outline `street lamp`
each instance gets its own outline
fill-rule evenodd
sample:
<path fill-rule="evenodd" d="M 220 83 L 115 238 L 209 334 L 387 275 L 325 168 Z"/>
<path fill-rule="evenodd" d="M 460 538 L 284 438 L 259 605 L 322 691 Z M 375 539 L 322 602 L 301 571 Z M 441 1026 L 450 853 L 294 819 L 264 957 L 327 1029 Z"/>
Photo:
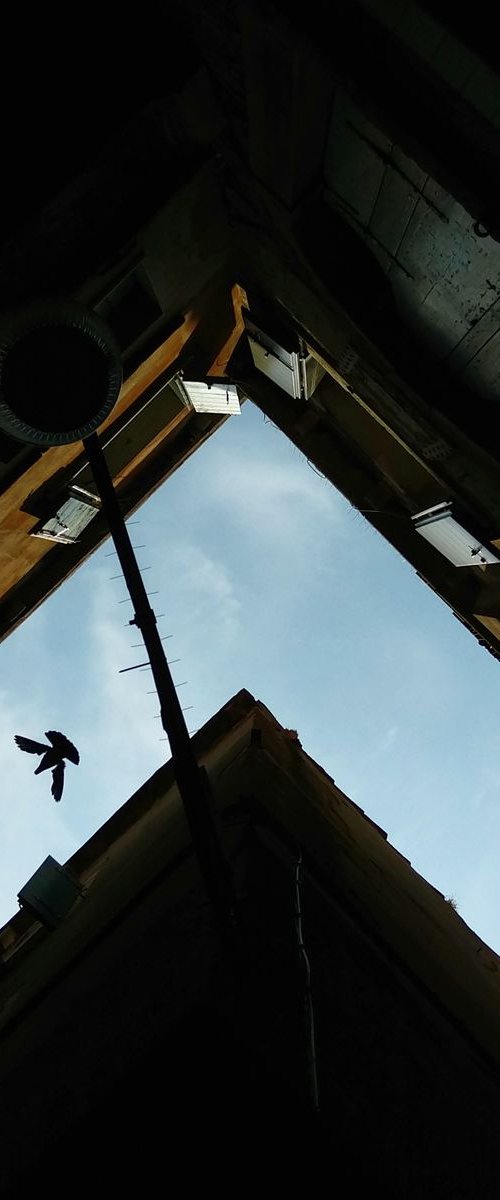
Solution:
<path fill-rule="evenodd" d="M 149 602 L 97 432 L 117 401 L 123 379 L 120 351 L 109 328 L 94 311 L 76 301 L 39 303 L 4 320 L 0 331 L 0 429 L 10 436 L 43 449 L 82 441 L 86 452 L 134 610 L 132 621 L 142 634 L 159 699 L 161 721 L 170 744 L 174 773 L 207 891 L 225 932 L 233 936 L 235 925 L 235 903 L 230 868 L 222 852 L 215 829 L 209 781 L 205 769 L 198 766 L 157 627 L 156 616 Z"/>

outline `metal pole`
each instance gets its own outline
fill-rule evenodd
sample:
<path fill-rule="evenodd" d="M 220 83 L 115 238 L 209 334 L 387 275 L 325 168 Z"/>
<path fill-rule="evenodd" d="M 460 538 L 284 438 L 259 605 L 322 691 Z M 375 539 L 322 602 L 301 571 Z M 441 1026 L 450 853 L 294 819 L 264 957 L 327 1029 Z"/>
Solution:
<path fill-rule="evenodd" d="M 235 930 L 235 901 L 230 867 L 221 850 L 214 824 L 209 780 L 205 769 L 198 765 L 158 631 L 155 613 L 150 605 L 109 471 L 97 434 L 93 433 L 84 440 L 84 445 L 134 609 L 134 616 L 130 623 L 136 625 L 142 634 L 158 695 L 162 725 L 169 740 L 175 777 L 206 887 L 219 919 L 227 932 Z"/>

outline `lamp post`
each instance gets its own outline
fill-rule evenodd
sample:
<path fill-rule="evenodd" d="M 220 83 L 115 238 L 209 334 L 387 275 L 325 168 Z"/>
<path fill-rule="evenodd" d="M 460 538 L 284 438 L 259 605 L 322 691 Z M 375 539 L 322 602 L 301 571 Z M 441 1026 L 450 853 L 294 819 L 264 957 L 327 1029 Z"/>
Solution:
<path fill-rule="evenodd" d="M 170 744 L 174 773 L 207 892 L 223 931 L 233 939 L 236 926 L 235 900 L 230 867 L 223 853 L 216 833 L 209 780 L 205 769 L 198 765 L 157 628 L 156 617 L 151 608 L 97 432 L 117 401 L 122 381 L 121 356 L 110 330 L 94 311 L 76 302 L 39 304 L 8 319 L 0 331 L 0 429 L 18 440 L 45 448 L 82 440 L 134 610 L 132 621 L 142 633 L 159 700 L 161 721 Z"/>

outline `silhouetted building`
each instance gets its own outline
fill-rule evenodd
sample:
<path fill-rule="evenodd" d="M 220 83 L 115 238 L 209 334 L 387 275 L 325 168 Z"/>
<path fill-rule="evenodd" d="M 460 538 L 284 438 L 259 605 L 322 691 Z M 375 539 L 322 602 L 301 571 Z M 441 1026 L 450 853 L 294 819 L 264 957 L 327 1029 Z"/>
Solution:
<path fill-rule="evenodd" d="M 451 905 L 386 841 L 386 835 L 305 752 L 295 731 L 283 729 L 267 708 L 243 689 L 200 730 L 193 742 L 211 781 L 218 832 L 234 878 L 238 917 L 234 941 L 221 935 L 204 888 L 169 762 L 159 770 L 62 867 L 49 858 L 20 891 L 21 910 L 0 932 L 2 951 L 0 1073 L 3 1196 L 23 1196 L 51 1186 L 72 1194 L 151 1194 L 161 1188 L 214 1190 L 223 1195 L 246 1189 L 306 1188 L 313 1196 L 328 1187 L 344 1195 L 382 1194 L 410 1200 L 497 1196 L 500 1165 L 500 959 L 470 930 Z"/>
<path fill-rule="evenodd" d="M 469 21 L 457 5 L 391 0 L 311 0 L 307 6 L 249 0 L 171 0 L 160 19 L 156 12 L 114 29 L 107 49 L 91 18 L 79 32 L 79 55 L 51 44 L 44 25 L 28 71 L 33 102 L 17 106 L 5 75 L 0 242 L 0 367 L 3 324 L 41 301 L 81 301 L 107 322 L 118 343 L 124 366 L 123 393 L 99 432 L 123 510 L 128 515 L 219 426 L 231 409 L 226 399 L 184 387 L 220 377 L 236 391 L 231 400 L 254 402 L 395 548 L 487 649 L 500 656 L 499 374 L 500 370 L 500 67 L 487 7 L 479 0 Z M 82 444 L 46 449 L 22 446 L 5 428 L 0 434 L 0 639 L 7 635 L 106 538 L 107 528 Z M 37 45 L 34 15 L 30 17 L 30 40 Z M 23 44 L 24 29 L 10 42 Z"/>

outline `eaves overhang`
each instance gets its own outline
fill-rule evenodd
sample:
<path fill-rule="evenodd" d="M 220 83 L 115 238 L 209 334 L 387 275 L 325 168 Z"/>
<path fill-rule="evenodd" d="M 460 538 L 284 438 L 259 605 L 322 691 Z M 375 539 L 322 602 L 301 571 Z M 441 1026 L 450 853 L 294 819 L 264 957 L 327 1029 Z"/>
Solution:
<path fill-rule="evenodd" d="M 123 386 L 113 411 L 98 431 L 124 516 L 129 516 L 228 418 L 222 413 L 200 413 L 180 398 L 179 390 L 169 385 L 186 366 L 202 376 L 221 375 L 242 332 L 241 290 L 224 276 L 213 280 L 164 340 L 159 332 L 156 345 L 145 357 L 125 368 Z M 0 483 L 0 639 L 4 638 L 33 612 L 110 534 L 97 502 L 93 519 L 80 531 L 76 541 L 45 536 L 75 487 L 83 490 L 81 497 L 97 495 L 82 443 L 75 443 L 34 453 L 27 447 L 14 476 L 6 472 L 3 490 Z"/>
<path fill-rule="evenodd" d="M 307 880 L 340 922 L 367 941 L 383 963 L 441 1021 L 450 1024 L 495 1071 L 500 1067 L 499 958 L 466 924 L 437 888 L 426 881 L 388 840 L 387 836 L 302 747 L 299 731 L 284 728 L 264 703 L 242 688 L 195 734 L 194 749 L 209 774 L 222 839 L 229 859 L 234 864 L 242 853 L 242 842 L 251 832 L 293 875 L 299 854 Z M 130 917 L 150 892 L 165 886 L 174 906 L 185 888 L 196 886 L 197 868 L 170 761 L 162 766 L 64 865 L 80 888 L 80 898 L 54 931 L 43 927 L 33 914 L 22 909 L 0 931 L 4 971 L 0 984 L 3 1041 L 21 1024 L 91 950 Z"/>
<path fill-rule="evenodd" d="M 255 301 L 249 286 L 250 316 L 268 332 L 280 327 L 288 330 L 288 340 L 314 359 L 324 372 L 311 395 L 290 394 L 264 359 L 257 365 L 247 338 L 241 341 L 231 362 L 231 372 L 249 398 L 300 449 L 310 463 L 335 486 L 378 532 L 411 564 L 418 576 L 444 600 L 454 614 L 495 657 L 500 657 L 500 565 L 498 561 L 500 518 L 497 462 L 445 418 L 433 413 L 422 395 L 412 389 L 360 330 L 354 330 L 356 353 L 339 355 L 332 346 L 319 345 L 306 327 L 258 294 Z M 415 516 L 434 505 L 444 505 L 470 534 L 471 542 L 486 546 L 484 561 L 471 557 L 470 564 L 459 567 L 441 550 L 422 538 Z"/>

